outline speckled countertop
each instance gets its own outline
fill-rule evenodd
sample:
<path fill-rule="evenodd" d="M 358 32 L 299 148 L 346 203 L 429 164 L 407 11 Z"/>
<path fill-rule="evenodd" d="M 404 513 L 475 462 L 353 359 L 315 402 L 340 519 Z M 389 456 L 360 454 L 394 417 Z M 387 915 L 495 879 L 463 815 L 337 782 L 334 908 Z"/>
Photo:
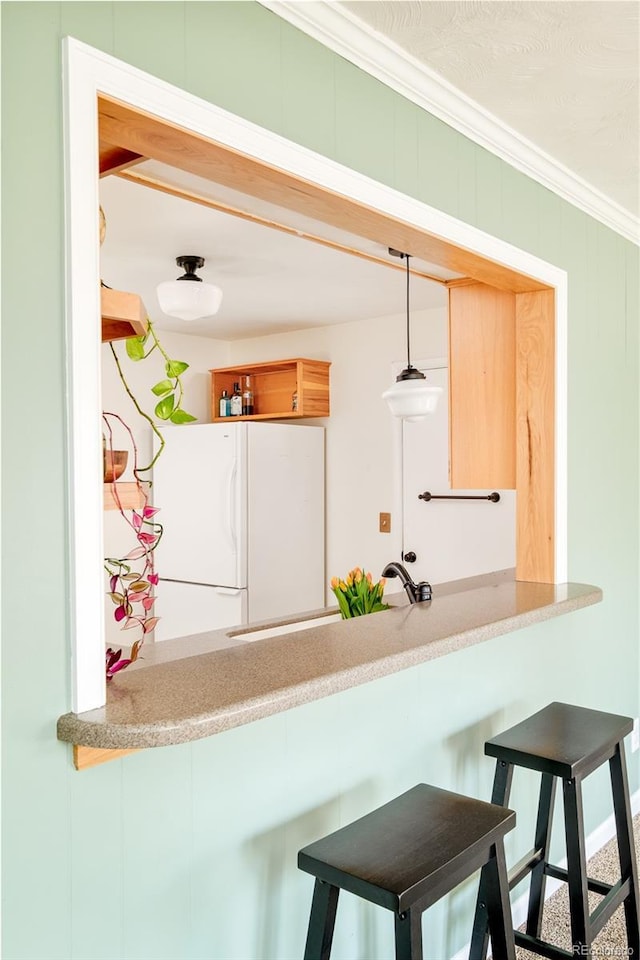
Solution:
<path fill-rule="evenodd" d="M 324 625 L 253 642 L 244 642 L 237 630 L 217 631 L 159 645 L 145 664 L 117 675 L 109 686 L 106 706 L 80 714 L 67 713 L 58 719 L 58 738 L 78 745 L 120 749 L 142 748 L 174 744 L 202 738 L 297 706 L 542 621 L 601 601 L 602 593 L 598 587 L 571 583 L 556 585 L 517 582 L 501 573 L 470 582 L 460 581 L 437 590 L 431 603 L 403 605 L 377 614 Z"/>

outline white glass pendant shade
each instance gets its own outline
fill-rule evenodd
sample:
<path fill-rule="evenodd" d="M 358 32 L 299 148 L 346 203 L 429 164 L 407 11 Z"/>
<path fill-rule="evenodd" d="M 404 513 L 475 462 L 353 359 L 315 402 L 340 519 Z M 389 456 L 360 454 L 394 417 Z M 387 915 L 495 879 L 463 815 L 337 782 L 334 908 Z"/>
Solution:
<path fill-rule="evenodd" d="M 393 416 L 411 421 L 417 421 L 423 419 L 435 410 L 442 391 L 441 387 L 429 385 L 423 377 L 418 378 L 400 379 L 383 393 L 382 397 L 387 403 L 390 411 Z"/>
<path fill-rule="evenodd" d="M 176 280 L 160 283 L 157 288 L 157 295 L 159 304 L 162 311 L 169 316 L 175 317 L 188 321 L 192 321 L 215 315 L 220 307 L 223 295 L 220 287 L 197 280 Z"/>
<path fill-rule="evenodd" d="M 217 286 L 203 282 L 201 278 L 196 275 L 195 271 L 203 267 L 205 262 L 204 258 L 192 255 L 184 255 L 176 258 L 176 264 L 185 269 L 185 273 L 176 280 L 159 283 L 156 291 L 161 310 L 167 315 L 188 321 L 192 321 L 215 315 L 219 309 L 222 299 L 222 290 Z"/>

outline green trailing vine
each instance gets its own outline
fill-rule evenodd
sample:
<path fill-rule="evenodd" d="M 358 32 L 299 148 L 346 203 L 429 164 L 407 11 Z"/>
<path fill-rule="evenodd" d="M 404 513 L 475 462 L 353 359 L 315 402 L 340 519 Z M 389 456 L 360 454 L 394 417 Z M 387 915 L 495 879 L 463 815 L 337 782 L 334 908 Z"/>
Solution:
<path fill-rule="evenodd" d="M 147 317 L 148 327 L 147 333 L 143 336 L 128 338 L 125 342 L 127 356 L 136 363 L 146 359 L 157 349 L 165 361 L 165 378 L 159 381 L 151 387 L 151 391 L 158 399 L 154 411 L 156 418 L 179 425 L 193 422 L 197 419 L 182 408 L 184 392 L 181 376 L 189 368 L 189 364 L 183 361 L 172 360 L 165 351 L 156 333 L 152 322 Z M 157 428 L 155 421 L 147 412 L 143 410 L 128 383 L 112 341 L 110 347 L 120 378 L 125 390 L 140 416 L 148 422 L 159 443 L 158 449 L 149 464 L 134 471 L 137 481 L 141 480 L 138 474 L 150 471 L 161 454 L 165 444 L 164 436 Z"/>
<path fill-rule="evenodd" d="M 181 406 L 184 393 L 180 375 L 190 367 L 187 363 L 170 359 L 160 343 L 152 323 L 148 320 L 148 330 L 145 336 L 126 339 L 126 352 L 130 359 L 136 362 L 147 358 L 157 349 L 165 360 L 165 370 L 166 378 L 155 384 L 151 389 L 155 396 L 159 398 L 154 411 L 157 418 L 176 424 L 182 424 L 193 422 L 196 418 L 184 411 Z M 151 347 L 147 350 L 149 339 L 153 341 Z"/>

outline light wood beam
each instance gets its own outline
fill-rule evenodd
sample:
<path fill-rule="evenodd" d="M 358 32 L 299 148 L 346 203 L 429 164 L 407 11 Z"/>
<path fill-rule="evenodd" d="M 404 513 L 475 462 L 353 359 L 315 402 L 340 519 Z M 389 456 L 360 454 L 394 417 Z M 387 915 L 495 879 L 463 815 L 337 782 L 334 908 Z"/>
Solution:
<path fill-rule="evenodd" d="M 98 98 L 100 139 L 141 155 L 322 221 L 378 243 L 384 248 L 393 247 L 462 275 L 471 277 L 499 288 L 519 292 L 546 288 L 544 284 L 447 242 L 423 230 L 402 222 L 344 196 L 285 172 L 206 138 L 106 97 Z"/>
<path fill-rule="evenodd" d="M 121 179 L 165 193 L 247 221 L 279 231 L 356 257 L 406 273 L 406 267 L 398 262 L 357 249 L 351 246 L 298 229 L 221 202 L 186 189 L 173 186 L 155 178 L 150 177 L 140 172 L 123 171 L 119 175 Z M 451 282 L 410 266 L 410 273 L 415 276 L 447 286 Z"/>

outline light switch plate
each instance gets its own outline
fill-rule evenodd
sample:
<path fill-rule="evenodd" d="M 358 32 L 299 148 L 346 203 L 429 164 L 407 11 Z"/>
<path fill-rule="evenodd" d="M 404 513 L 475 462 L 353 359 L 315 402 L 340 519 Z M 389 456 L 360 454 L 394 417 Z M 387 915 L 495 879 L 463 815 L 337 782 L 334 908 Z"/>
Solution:
<path fill-rule="evenodd" d="M 391 514 L 384 512 L 380 512 L 379 517 L 379 532 L 384 533 L 390 533 L 391 529 Z"/>

